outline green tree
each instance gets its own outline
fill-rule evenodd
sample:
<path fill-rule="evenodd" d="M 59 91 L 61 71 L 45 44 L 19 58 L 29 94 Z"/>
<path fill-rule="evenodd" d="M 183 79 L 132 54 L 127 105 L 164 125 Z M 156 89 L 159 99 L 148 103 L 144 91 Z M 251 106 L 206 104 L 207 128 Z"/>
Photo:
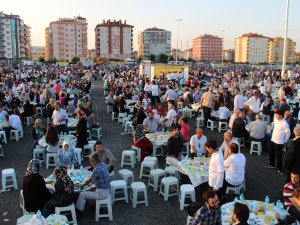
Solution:
<path fill-rule="evenodd" d="M 159 55 L 158 58 L 159 63 L 167 63 L 168 61 L 168 55 L 162 53 L 162 54 Z"/>
<path fill-rule="evenodd" d="M 169 59 L 169 61 L 174 61 L 175 60 L 173 56 L 170 56 Z"/>
<path fill-rule="evenodd" d="M 80 58 L 76 56 L 72 58 L 71 63 L 74 64 L 75 64 L 80 61 Z"/>
<path fill-rule="evenodd" d="M 44 63 L 45 61 L 45 59 L 41 56 L 39 56 L 37 60 L 39 62 L 40 62 Z"/>
<path fill-rule="evenodd" d="M 155 64 L 156 60 L 156 56 L 153 54 L 151 54 L 149 58 L 151 61 L 152 62 L 154 62 Z"/>

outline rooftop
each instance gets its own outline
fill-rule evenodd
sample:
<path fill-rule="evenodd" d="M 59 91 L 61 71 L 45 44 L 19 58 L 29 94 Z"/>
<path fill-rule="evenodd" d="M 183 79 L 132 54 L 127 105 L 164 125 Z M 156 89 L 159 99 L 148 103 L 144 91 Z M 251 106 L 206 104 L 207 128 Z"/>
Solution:
<path fill-rule="evenodd" d="M 123 24 L 122 21 L 123 20 L 102 20 L 104 21 L 100 24 L 98 24 L 97 23 L 96 28 L 99 26 L 119 26 L 128 27 L 133 27 L 131 28 L 135 27 L 126 23 L 126 21 L 125 19 Z"/>

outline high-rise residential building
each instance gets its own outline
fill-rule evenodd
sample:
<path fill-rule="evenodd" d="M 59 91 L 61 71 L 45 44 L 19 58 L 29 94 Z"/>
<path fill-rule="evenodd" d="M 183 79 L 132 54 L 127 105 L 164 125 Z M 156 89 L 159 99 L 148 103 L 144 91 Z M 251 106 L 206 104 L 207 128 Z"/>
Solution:
<path fill-rule="evenodd" d="M 295 55 L 295 62 L 299 64 L 300 62 L 300 52 L 296 52 Z"/>
<path fill-rule="evenodd" d="M 185 58 L 184 57 L 184 51 L 180 50 L 181 49 L 175 50 L 177 49 L 171 49 L 171 55 L 174 59 L 175 60 L 176 60 L 176 56 L 178 53 L 178 60 Z"/>
<path fill-rule="evenodd" d="M 250 33 L 246 34 L 243 34 L 242 36 L 235 39 L 235 62 L 242 63 L 248 63 L 252 64 L 259 63 L 267 63 L 268 61 L 268 45 L 269 37 L 265 37 L 265 36 L 254 33 Z"/>
<path fill-rule="evenodd" d="M 151 54 L 152 55 L 156 55 L 157 56 L 161 54 L 165 54 L 169 56 L 171 52 L 171 32 L 166 30 L 154 27 L 155 28 L 149 28 L 139 33 L 138 38 L 138 57 L 141 58 L 149 58 Z"/>
<path fill-rule="evenodd" d="M 106 20 L 108 21 L 103 20 L 102 24 L 98 24 L 95 28 L 95 42 L 96 56 L 101 58 L 105 58 L 122 59 L 131 58 L 131 54 L 133 50 L 133 26 L 126 23 L 126 19 L 123 24 L 121 20 L 117 21 L 116 20 L 110 21 L 112 20 Z"/>
<path fill-rule="evenodd" d="M 198 37 L 194 39 L 193 40 L 193 59 L 197 61 L 221 61 L 222 57 L 222 38 L 208 34 L 204 34 L 204 35 Z"/>
<path fill-rule="evenodd" d="M 54 60 L 52 59 L 71 61 L 73 57 L 78 57 L 82 60 L 88 56 L 88 49 L 87 26 L 88 24 L 85 18 L 79 16 L 72 18 L 61 18 L 57 21 L 52 21 L 49 25 L 45 30 L 45 36 L 46 48 L 45 46 L 46 58 L 48 60 Z"/>
<path fill-rule="evenodd" d="M 0 61 L 7 63 L 17 63 L 25 59 L 31 59 L 31 36 L 30 29 L 31 29 L 28 25 L 24 24 L 24 22 L 19 15 L 10 15 L 0 12 Z"/>
<path fill-rule="evenodd" d="M 41 57 L 45 59 L 45 47 L 43 46 L 32 46 L 31 48 L 31 52 L 32 60 L 33 60 L 37 61 L 39 57 Z"/>
<path fill-rule="evenodd" d="M 183 51 L 183 57 L 185 60 L 192 59 L 193 59 L 193 53 L 192 55 L 193 51 L 193 48 L 189 48 L 191 49 L 185 49 L 187 50 Z"/>
<path fill-rule="evenodd" d="M 284 42 L 284 38 L 278 37 L 274 37 L 276 38 L 271 38 L 269 39 L 269 43 L 268 62 L 271 63 L 282 63 L 283 61 L 283 56 Z M 296 43 L 292 41 L 292 40 L 288 38 L 287 41 L 287 58 L 286 62 L 289 63 L 294 63 L 295 61 L 295 51 Z"/>
<path fill-rule="evenodd" d="M 88 50 L 88 57 L 90 60 L 94 60 L 96 57 L 96 50 L 95 49 L 92 49 Z"/>
<path fill-rule="evenodd" d="M 229 62 L 234 61 L 234 55 L 235 57 L 234 49 L 228 49 L 223 51 L 224 56 L 224 60 Z"/>

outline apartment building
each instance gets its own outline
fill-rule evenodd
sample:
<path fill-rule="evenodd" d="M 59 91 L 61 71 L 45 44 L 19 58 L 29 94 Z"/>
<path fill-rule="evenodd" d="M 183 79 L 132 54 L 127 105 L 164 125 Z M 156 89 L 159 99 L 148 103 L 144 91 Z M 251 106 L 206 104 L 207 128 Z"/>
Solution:
<path fill-rule="evenodd" d="M 271 63 L 277 63 L 281 64 L 283 61 L 283 56 L 284 42 L 284 38 L 280 37 L 269 38 L 269 43 L 268 48 L 269 46 L 268 55 L 268 62 Z M 287 41 L 287 58 L 286 63 L 294 63 L 295 61 L 295 51 L 296 43 L 291 40 L 293 39 L 288 38 Z"/>
<path fill-rule="evenodd" d="M 171 32 L 160 28 L 152 27 L 154 28 L 149 28 L 139 33 L 138 38 L 138 57 L 143 59 L 148 58 L 149 60 L 150 55 L 155 55 L 157 56 L 161 54 L 165 54 L 169 56 L 171 52 Z"/>
<path fill-rule="evenodd" d="M 18 63 L 26 59 L 31 59 L 31 39 L 30 26 L 26 25 L 19 15 L 10 15 L 0 12 L 0 62 L 5 63 Z"/>
<path fill-rule="evenodd" d="M 49 25 L 45 30 L 45 40 L 46 44 L 45 51 L 46 59 L 49 60 L 54 60 L 52 59 L 71 61 L 73 57 L 78 57 L 82 60 L 88 56 L 88 49 L 87 26 L 88 24 L 85 18 L 79 16 L 72 18 L 61 18 L 57 21 L 52 21 Z"/>
<path fill-rule="evenodd" d="M 131 58 L 131 56 L 133 49 L 133 28 L 134 26 L 127 24 L 125 19 L 123 24 L 121 20 L 118 21 L 114 20 L 106 20 L 108 21 L 103 20 L 103 22 L 97 25 L 94 30 L 95 32 L 95 44 L 96 56 L 102 58 L 120 59 L 123 60 L 127 58 Z"/>
<path fill-rule="evenodd" d="M 242 36 L 235 39 L 235 62 L 242 63 L 248 63 L 252 64 L 263 63 L 267 63 L 268 61 L 268 47 L 269 37 L 265 37 L 265 36 L 254 33 L 250 33 L 246 34 L 243 34 Z"/>
<path fill-rule="evenodd" d="M 224 60 L 229 62 L 234 61 L 235 54 L 234 49 L 226 49 L 228 50 L 224 50 L 223 52 L 224 56 L 223 54 Z"/>
<path fill-rule="evenodd" d="M 193 59 L 197 61 L 221 61 L 222 57 L 222 38 L 208 34 L 204 34 L 204 35 L 198 37 L 194 39 L 193 40 Z"/>
<path fill-rule="evenodd" d="M 31 52 L 32 60 L 37 61 L 39 57 L 41 57 L 45 59 L 45 47 L 43 46 L 32 46 L 31 48 Z"/>

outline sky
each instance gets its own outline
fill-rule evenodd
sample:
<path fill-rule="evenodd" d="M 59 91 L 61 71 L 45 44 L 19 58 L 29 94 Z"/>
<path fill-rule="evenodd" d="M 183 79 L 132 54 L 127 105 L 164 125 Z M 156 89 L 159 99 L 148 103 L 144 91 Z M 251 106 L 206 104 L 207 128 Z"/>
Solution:
<path fill-rule="evenodd" d="M 206 33 L 222 37 L 224 33 L 224 49 L 234 48 L 234 39 L 245 33 L 251 32 L 261 34 L 269 37 L 284 36 L 286 0 L 172 0 L 153 0 L 149 1 L 143 0 L 84 0 L 43 0 L 0 0 L 1 6 L 0 10 L 7 14 L 13 14 L 20 15 L 24 22 L 31 27 L 32 46 L 45 46 L 45 29 L 51 21 L 55 21 L 61 18 L 71 18 L 79 15 L 86 18 L 88 23 L 88 45 L 89 49 L 95 48 L 94 28 L 105 19 L 116 20 L 126 20 L 127 24 L 134 25 L 133 31 L 134 35 L 133 44 L 134 50 L 137 50 L 137 34 L 150 27 L 158 27 L 172 32 L 172 48 L 176 48 L 177 32 L 177 28 L 178 24 L 175 19 L 181 18 L 183 20 L 179 23 L 178 44 L 180 49 L 184 50 L 192 47 L 192 39 L 197 37 Z M 300 0 L 290 0 L 288 36 L 296 42 L 296 50 L 300 51 Z"/>

